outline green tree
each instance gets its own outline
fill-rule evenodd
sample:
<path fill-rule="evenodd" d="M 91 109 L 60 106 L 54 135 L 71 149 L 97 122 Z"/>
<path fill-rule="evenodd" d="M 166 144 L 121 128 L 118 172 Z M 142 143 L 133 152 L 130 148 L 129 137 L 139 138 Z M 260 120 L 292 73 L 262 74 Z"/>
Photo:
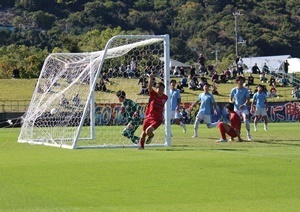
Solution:
<path fill-rule="evenodd" d="M 101 31 L 95 30 L 91 31 L 82 36 L 82 37 L 79 43 L 78 44 L 80 49 L 84 52 L 91 52 L 95 51 L 104 50 L 105 46 L 109 39 L 116 35 L 120 34 L 124 34 L 124 33 L 120 27 L 118 27 L 113 29 L 111 28 L 107 28 L 107 29 L 100 32 Z"/>
<path fill-rule="evenodd" d="M 50 29 L 55 21 L 56 21 L 56 17 L 53 15 L 46 12 L 46 13 L 42 11 L 37 11 L 32 14 L 32 18 L 35 23 L 37 26 L 38 27 L 45 29 Z"/>
<path fill-rule="evenodd" d="M 38 77 L 44 61 L 48 53 L 46 50 L 42 50 L 38 48 L 31 47 L 27 47 L 23 45 L 19 46 L 15 45 L 11 45 L 2 49 L 1 47 L 0 54 L 0 76 L 3 78 L 10 78 L 12 74 L 12 70 L 16 68 L 20 70 L 20 74 L 22 78 L 36 78 Z"/>

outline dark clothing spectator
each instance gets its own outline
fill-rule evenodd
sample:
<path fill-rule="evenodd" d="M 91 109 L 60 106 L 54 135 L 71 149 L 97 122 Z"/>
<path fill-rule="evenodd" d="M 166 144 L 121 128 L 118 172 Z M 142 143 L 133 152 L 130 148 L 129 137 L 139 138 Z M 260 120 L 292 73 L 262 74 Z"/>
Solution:
<path fill-rule="evenodd" d="M 289 64 L 287 60 L 286 59 L 283 66 L 285 74 L 289 73 L 288 72 Z"/>
<path fill-rule="evenodd" d="M 228 68 L 227 70 L 226 68 L 225 73 L 225 75 L 228 81 L 228 79 L 231 79 L 231 73 Z"/>
<path fill-rule="evenodd" d="M 205 68 L 205 64 L 206 60 L 204 56 L 202 55 L 204 54 L 200 54 L 199 59 L 198 57 L 198 61 L 200 65 L 200 66 L 204 66 Z"/>
<path fill-rule="evenodd" d="M 214 72 L 212 76 L 212 82 L 219 83 L 219 76 L 217 72 Z"/>
<path fill-rule="evenodd" d="M 182 65 L 179 69 L 179 72 L 180 76 L 183 76 L 181 77 L 185 76 L 185 70 L 183 66 Z"/>
<path fill-rule="evenodd" d="M 118 71 L 118 77 L 126 77 L 124 75 L 126 72 L 126 67 L 122 64 L 123 65 L 119 66 Z"/>
<path fill-rule="evenodd" d="M 262 69 L 262 72 L 263 70 L 266 74 L 270 74 L 270 70 L 268 66 L 265 64 L 267 63 L 265 63 Z"/>
<path fill-rule="evenodd" d="M 257 67 L 257 63 L 255 63 L 255 64 L 252 68 L 252 74 L 260 74 L 261 71 L 260 70 L 258 66 Z"/>
<path fill-rule="evenodd" d="M 271 76 L 269 83 L 270 86 L 272 86 L 276 87 L 276 80 L 274 76 Z"/>
<path fill-rule="evenodd" d="M 193 79 L 193 77 L 190 77 L 189 83 L 188 87 L 190 88 L 188 89 L 194 90 L 198 89 L 197 88 L 198 83 L 197 85 Z"/>
<path fill-rule="evenodd" d="M 289 80 L 287 79 L 285 75 L 283 75 L 282 79 L 280 81 L 283 87 L 284 87 L 288 86 L 289 82 Z"/>
<path fill-rule="evenodd" d="M 250 75 L 249 73 L 248 80 L 248 85 L 254 85 L 254 78 L 251 73 Z"/>
<path fill-rule="evenodd" d="M 12 77 L 15 78 L 20 78 L 20 76 L 19 69 L 15 69 L 14 68 Z"/>
<path fill-rule="evenodd" d="M 196 75 L 192 77 L 192 79 L 195 83 L 197 86 L 199 82 Z"/>
<path fill-rule="evenodd" d="M 207 78 L 202 75 L 200 76 L 200 80 L 204 82 L 205 83 L 207 83 Z"/>
<path fill-rule="evenodd" d="M 101 78 L 103 81 L 108 83 L 111 84 L 111 83 L 108 76 L 106 72 L 103 72 L 102 76 L 101 77 Z"/>
<path fill-rule="evenodd" d="M 190 76 L 193 76 L 191 77 L 196 76 L 196 68 L 193 66 L 191 66 L 190 69 Z"/>
<path fill-rule="evenodd" d="M 148 86 L 148 82 L 147 81 L 145 82 L 146 81 L 142 82 L 141 87 L 141 89 L 139 93 L 137 94 L 140 95 L 149 95 L 148 88 L 147 84 Z"/>
<path fill-rule="evenodd" d="M 181 82 L 182 86 L 184 87 L 188 87 L 188 81 L 187 76 L 183 76 L 180 82 Z"/>
<path fill-rule="evenodd" d="M 208 65 L 207 72 L 208 70 L 208 75 L 212 76 L 215 70 L 214 71 L 214 66 L 212 65 Z"/>
<path fill-rule="evenodd" d="M 227 79 L 228 79 L 226 76 L 224 71 L 223 71 L 220 76 L 220 83 L 227 83 Z"/>
<path fill-rule="evenodd" d="M 149 66 L 146 66 L 145 71 L 144 69 L 144 74 L 145 74 L 148 75 L 146 74 L 150 75 L 151 74 L 151 70 Z"/>
<path fill-rule="evenodd" d="M 262 72 L 260 75 L 260 81 L 264 83 L 267 81 L 266 75 L 265 72 Z"/>
<path fill-rule="evenodd" d="M 217 85 L 216 87 L 215 83 L 213 83 L 212 88 L 212 94 L 215 95 L 219 95 L 218 91 L 217 90 Z"/>
<path fill-rule="evenodd" d="M 199 59 L 198 57 L 198 61 L 200 66 L 200 71 L 203 73 L 207 72 L 206 71 L 205 63 L 206 61 L 205 56 L 204 58 L 203 54 L 200 54 Z"/>
<path fill-rule="evenodd" d="M 183 93 L 184 92 L 184 88 L 181 83 L 182 82 L 178 82 L 177 87 L 176 88 L 181 92 L 179 93 Z"/>
<path fill-rule="evenodd" d="M 237 70 L 234 68 L 232 71 L 232 77 L 234 80 L 237 76 Z"/>
<path fill-rule="evenodd" d="M 108 90 L 106 86 L 105 81 L 101 78 L 99 83 L 97 87 L 97 90 L 100 91 L 106 92 Z"/>
<path fill-rule="evenodd" d="M 240 57 L 238 55 L 235 60 L 235 62 L 236 66 L 237 66 L 240 59 Z"/>

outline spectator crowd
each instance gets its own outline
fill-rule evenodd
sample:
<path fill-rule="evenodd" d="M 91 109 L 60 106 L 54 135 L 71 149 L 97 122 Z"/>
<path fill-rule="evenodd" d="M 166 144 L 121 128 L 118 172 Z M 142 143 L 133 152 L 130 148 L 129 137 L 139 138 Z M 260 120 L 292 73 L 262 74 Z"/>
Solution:
<path fill-rule="evenodd" d="M 251 96 L 257 91 L 256 85 L 263 84 L 263 91 L 267 93 L 267 97 L 277 97 L 277 87 L 285 87 L 293 86 L 292 96 L 295 98 L 300 98 L 300 89 L 298 85 L 294 87 L 288 72 L 288 67 L 289 65 L 287 61 L 284 62 L 284 68 L 283 73 L 271 71 L 266 63 L 260 68 L 256 62 L 253 67 L 245 71 L 245 66 L 241 57 L 237 57 L 232 68 L 228 68 L 224 70 L 218 70 L 215 66 L 206 64 L 206 60 L 203 54 L 199 54 L 198 63 L 192 65 L 188 68 L 181 66 L 176 66 L 169 71 L 172 78 L 179 78 L 177 81 L 177 88 L 182 94 L 188 90 L 203 90 L 203 86 L 207 83 L 210 85 L 212 94 L 217 95 L 219 94 L 218 89 L 222 88 L 222 84 L 229 83 L 235 80 L 237 76 L 243 76 L 245 79 L 245 87 L 247 87 Z M 144 70 L 139 70 L 138 62 L 132 57 L 128 65 L 122 64 L 119 66 L 109 68 L 108 70 L 102 71 L 100 79 L 96 86 L 96 90 L 106 92 L 109 90 L 106 86 L 112 84 L 110 78 L 114 78 L 119 77 L 137 79 L 137 83 L 140 87 L 140 91 L 136 94 L 141 95 L 148 95 L 147 83 L 149 75 L 153 72 L 155 77 L 153 81 L 154 85 L 159 80 L 163 81 L 164 77 L 164 72 L 163 67 L 151 66 L 146 66 Z M 254 80 L 259 78 L 259 82 Z"/>

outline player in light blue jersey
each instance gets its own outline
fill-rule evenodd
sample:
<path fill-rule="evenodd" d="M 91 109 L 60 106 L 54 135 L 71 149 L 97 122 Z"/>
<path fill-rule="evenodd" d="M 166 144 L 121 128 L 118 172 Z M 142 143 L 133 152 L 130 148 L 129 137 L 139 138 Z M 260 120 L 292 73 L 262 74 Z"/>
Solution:
<path fill-rule="evenodd" d="M 217 114 L 217 105 L 215 101 L 214 97 L 209 91 L 209 86 L 206 82 L 203 87 L 204 91 L 204 92 L 199 95 L 197 101 L 192 104 L 191 107 L 191 108 L 195 107 L 193 106 L 201 101 L 200 105 L 199 110 L 196 116 L 196 119 L 194 125 L 194 135 L 192 136 L 193 138 L 198 137 L 198 133 L 199 123 L 205 122 L 208 128 L 212 128 L 217 126 L 218 122 L 211 123 L 211 120 L 212 110 L 214 114 Z"/>
<path fill-rule="evenodd" d="M 238 115 L 243 117 L 243 121 L 244 121 L 247 132 L 247 137 L 249 141 L 253 139 L 252 138 L 250 134 L 249 112 L 247 105 L 249 103 L 250 99 L 250 95 L 248 89 L 243 86 L 245 80 L 243 76 L 238 76 L 236 79 L 237 86 L 231 90 L 230 95 L 230 99 L 228 100 L 232 103 L 234 103 L 234 110 Z"/>
<path fill-rule="evenodd" d="M 262 116 L 262 119 L 264 123 L 264 130 L 266 131 L 269 129 L 267 128 L 268 120 L 266 111 L 267 103 L 267 96 L 265 92 L 263 92 L 263 87 L 260 83 L 257 87 L 258 91 L 253 95 L 251 106 L 251 113 L 254 113 L 255 118 L 254 119 L 254 131 L 257 131 L 257 124 L 260 116 Z"/>
<path fill-rule="evenodd" d="M 174 124 L 181 125 L 179 126 L 183 127 L 183 132 L 186 133 L 186 127 L 185 123 L 184 123 L 179 119 L 181 118 L 180 114 L 180 110 L 181 98 L 180 92 L 176 87 L 176 80 L 171 80 L 170 83 L 170 95 L 169 100 L 170 98 L 171 116 L 171 120 Z"/>

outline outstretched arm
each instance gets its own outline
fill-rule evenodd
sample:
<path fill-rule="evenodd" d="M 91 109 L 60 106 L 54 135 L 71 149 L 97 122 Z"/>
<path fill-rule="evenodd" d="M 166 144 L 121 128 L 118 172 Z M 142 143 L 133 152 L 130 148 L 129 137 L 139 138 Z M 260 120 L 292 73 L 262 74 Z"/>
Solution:
<path fill-rule="evenodd" d="M 152 72 L 149 77 L 150 78 L 148 82 L 148 90 L 150 94 L 153 90 L 153 87 L 152 87 L 154 75 L 153 72 Z"/>
<path fill-rule="evenodd" d="M 195 102 L 191 104 L 190 109 L 192 109 L 195 105 L 195 104 L 199 103 L 199 100 L 196 100 Z"/>
<path fill-rule="evenodd" d="M 215 102 L 214 101 L 213 106 L 214 114 L 217 115 L 217 103 Z"/>
<path fill-rule="evenodd" d="M 255 109 L 254 110 L 255 100 L 256 102 L 255 98 L 253 98 L 251 103 L 250 112 L 253 113 Z"/>

